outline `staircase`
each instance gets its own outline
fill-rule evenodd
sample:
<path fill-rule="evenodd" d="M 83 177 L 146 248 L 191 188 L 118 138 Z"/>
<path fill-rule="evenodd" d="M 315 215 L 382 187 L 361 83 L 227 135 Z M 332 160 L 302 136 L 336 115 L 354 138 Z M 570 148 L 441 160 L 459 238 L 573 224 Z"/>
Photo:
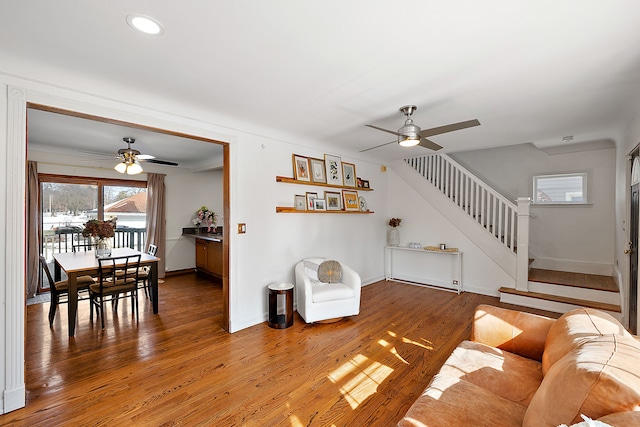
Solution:
<path fill-rule="evenodd" d="M 562 313 L 579 306 L 591 307 L 606 311 L 618 318 L 621 318 L 620 295 L 612 277 L 545 270 L 531 268 L 528 246 L 529 238 L 529 198 L 518 199 L 518 203 L 513 202 L 445 154 L 427 155 L 403 160 L 410 168 L 399 168 L 395 171 L 426 199 L 433 202 L 440 198 L 446 202 L 433 205 L 476 244 L 514 279 L 516 288 L 504 287 L 499 289 L 502 302 L 510 303 Z M 422 179 L 416 182 L 415 171 Z"/>
<path fill-rule="evenodd" d="M 613 278 L 608 276 L 538 269 L 533 268 L 529 271 L 528 290 L 524 291 L 505 287 L 500 287 L 501 302 L 537 308 L 562 313 L 578 307 L 589 307 L 604 311 L 621 320 L 620 296 L 618 288 Z"/>

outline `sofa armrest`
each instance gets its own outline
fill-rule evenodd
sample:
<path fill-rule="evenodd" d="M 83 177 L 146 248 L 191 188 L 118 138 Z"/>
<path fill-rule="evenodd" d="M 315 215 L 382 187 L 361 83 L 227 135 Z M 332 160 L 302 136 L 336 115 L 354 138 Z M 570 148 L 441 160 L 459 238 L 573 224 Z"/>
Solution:
<path fill-rule="evenodd" d="M 471 340 L 478 342 L 532 359 L 541 361 L 547 334 L 555 320 L 543 316 L 487 305 L 479 305 L 476 310 L 472 326 Z"/>

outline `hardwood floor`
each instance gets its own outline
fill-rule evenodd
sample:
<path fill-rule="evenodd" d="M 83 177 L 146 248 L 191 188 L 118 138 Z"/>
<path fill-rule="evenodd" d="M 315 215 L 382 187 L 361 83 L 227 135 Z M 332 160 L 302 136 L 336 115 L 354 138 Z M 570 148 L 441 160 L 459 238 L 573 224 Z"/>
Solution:
<path fill-rule="evenodd" d="M 98 425 L 103 426 L 141 425 L 266 426 L 393 426 L 406 411 L 459 342 L 469 337 L 472 313 L 478 304 L 485 303 L 508 307 L 496 298 L 469 293 L 457 294 L 392 282 L 379 282 L 362 288 L 361 315 L 330 324 L 305 324 L 296 313 L 294 326 L 281 330 L 269 328 L 265 323 L 231 334 L 222 331 L 222 287 L 190 274 L 167 278 L 160 286 L 159 315 L 153 315 L 149 301 L 140 295 L 140 321 L 136 325 L 127 300 L 121 300 L 117 314 L 107 308 L 106 329 L 102 332 L 99 321 L 90 324 L 88 303 L 80 303 L 76 338 L 67 338 L 66 305 L 57 313 L 53 328 L 49 328 L 47 318 L 48 304 L 31 305 L 27 307 L 26 383 L 27 407 L 0 417 L 0 426 Z"/>

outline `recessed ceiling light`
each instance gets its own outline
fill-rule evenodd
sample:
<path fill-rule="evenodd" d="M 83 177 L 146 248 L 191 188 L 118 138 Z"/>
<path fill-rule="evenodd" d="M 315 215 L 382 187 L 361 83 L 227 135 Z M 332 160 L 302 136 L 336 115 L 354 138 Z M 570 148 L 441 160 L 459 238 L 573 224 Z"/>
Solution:
<path fill-rule="evenodd" d="M 150 17 L 142 15 L 136 14 L 128 15 L 126 18 L 127 23 L 133 28 L 141 32 L 152 35 L 159 35 L 163 33 L 164 29 L 161 23 L 154 19 Z"/>

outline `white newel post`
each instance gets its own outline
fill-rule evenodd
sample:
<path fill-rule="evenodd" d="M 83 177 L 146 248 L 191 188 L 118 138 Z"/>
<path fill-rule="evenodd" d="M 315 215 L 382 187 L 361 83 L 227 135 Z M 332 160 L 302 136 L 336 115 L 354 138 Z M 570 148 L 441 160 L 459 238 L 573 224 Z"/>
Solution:
<path fill-rule="evenodd" d="M 517 214 L 518 218 L 517 229 L 517 246 L 516 269 L 516 290 L 528 291 L 529 253 L 528 249 L 529 241 L 529 232 L 530 210 L 531 199 L 528 197 L 517 198 L 517 203 L 518 209 Z"/>

